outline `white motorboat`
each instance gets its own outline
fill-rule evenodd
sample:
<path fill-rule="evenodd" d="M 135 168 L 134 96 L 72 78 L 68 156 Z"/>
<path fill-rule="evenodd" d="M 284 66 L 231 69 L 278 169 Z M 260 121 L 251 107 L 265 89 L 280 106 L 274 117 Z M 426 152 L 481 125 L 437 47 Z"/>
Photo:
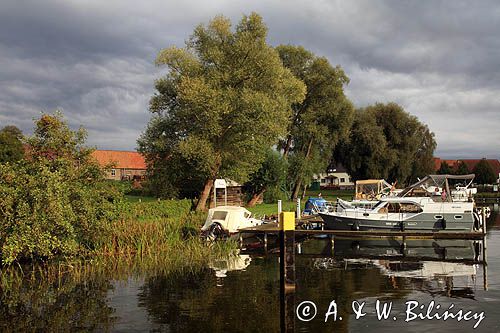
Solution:
<path fill-rule="evenodd" d="M 320 213 L 327 229 L 338 230 L 388 230 L 439 231 L 443 230 L 452 232 L 469 231 L 479 227 L 481 223 L 479 216 L 475 211 L 475 205 L 471 195 L 465 200 L 462 196 L 454 198 L 453 194 L 450 190 L 449 180 L 472 180 L 474 175 L 457 176 L 451 175 L 430 175 L 403 190 L 395 197 L 381 197 L 374 206 L 369 208 L 359 208 L 346 201 L 338 199 L 334 209 L 328 212 Z M 437 191 L 429 192 L 430 182 L 436 187 L 443 190 L 436 196 Z M 468 184 L 465 188 L 467 191 Z"/>
<path fill-rule="evenodd" d="M 263 223 L 263 221 L 258 219 L 253 218 L 251 212 L 246 209 L 247 208 L 236 206 L 221 206 L 209 209 L 208 215 L 204 225 L 201 229 L 202 235 L 203 236 L 210 240 L 214 240 L 223 237 L 229 237 L 237 234 L 239 229 L 257 226 Z"/>

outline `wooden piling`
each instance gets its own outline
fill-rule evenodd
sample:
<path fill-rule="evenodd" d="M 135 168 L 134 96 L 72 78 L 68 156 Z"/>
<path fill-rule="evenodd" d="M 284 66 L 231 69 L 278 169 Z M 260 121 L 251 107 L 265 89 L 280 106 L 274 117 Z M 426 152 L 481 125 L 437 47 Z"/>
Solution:
<path fill-rule="evenodd" d="M 294 332 L 295 312 L 295 236 L 294 232 L 295 228 L 295 220 L 293 212 L 282 212 L 280 218 L 280 229 L 279 233 L 280 237 L 280 320 L 281 332 Z"/>

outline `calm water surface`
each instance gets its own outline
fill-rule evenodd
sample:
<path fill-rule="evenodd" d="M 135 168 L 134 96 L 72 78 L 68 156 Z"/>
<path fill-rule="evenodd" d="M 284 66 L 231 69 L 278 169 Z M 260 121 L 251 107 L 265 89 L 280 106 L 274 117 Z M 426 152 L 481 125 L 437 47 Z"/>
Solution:
<path fill-rule="evenodd" d="M 294 295 L 295 306 L 306 300 L 315 304 L 318 313 L 311 321 L 302 321 L 295 316 L 294 323 L 296 332 L 357 332 L 367 330 L 371 332 L 470 332 L 500 332 L 500 218 L 497 205 L 489 221 L 487 241 L 487 271 L 477 260 L 482 260 L 480 245 L 472 241 L 409 241 L 404 248 L 398 241 L 366 240 L 362 241 L 336 240 L 333 249 L 328 239 L 312 239 L 303 243 L 296 258 L 296 289 Z M 243 254 L 233 259 L 207 263 L 206 269 L 192 273 L 151 276 L 136 276 L 114 280 L 104 277 L 100 280 L 50 286 L 32 290 L 24 290 L 17 295 L 3 294 L 0 317 L 1 331 L 58 331 L 173 332 L 280 332 L 279 262 L 277 253 L 263 254 Z M 418 307 L 411 312 L 424 315 L 432 300 L 435 304 L 431 314 L 441 314 L 451 306 L 450 314 L 461 309 L 471 317 L 470 321 L 416 319 L 405 323 L 407 306 L 410 301 L 418 302 Z M 393 307 L 387 320 L 378 320 L 376 310 L 377 300 Z M 332 314 L 325 324 L 325 315 L 333 300 L 337 307 L 337 321 Z M 352 307 L 353 300 L 365 306 L 361 309 L 365 315 L 357 319 Z M 474 331 L 478 316 L 483 311 L 485 317 Z M 21 297 L 30 297 L 29 301 L 22 301 Z M 313 313 L 305 310 L 300 316 Z"/>
<path fill-rule="evenodd" d="M 409 241 L 403 249 L 401 242 L 373 240 L 360 241 L 336 240 L 333 250 L 328 239 L 312 239 L 303 243 L 296 261 L 296 280 L 295 305 L 309 300 L 317 307 L 317 317 L 307 322 L 294 318 L 295 330 L 301 332 L 356 332 L 367 329 L 373 332 L 425 332 L 437 330 L 444 332 L 470 332 L 480 319 L 471 317 L 484 311 L 484 317 L 474 332 L 500 332 L 500 217 L 497 205 L 490 219 L 487 241 L 487 271 L 477 260 L 481 260 L 481 247 L 473 241 Z M 279 267 L 278 254 L 243 254 L 232 260 L 207 263 L 207 270 L 179 276 L 158 276 L 144 280 L 115 281 L 108 295 L 108 304 L 115 310 L 113 314 L 117 319 L 112 329 L 117 331 L 214 332 L 279 332 L 280 326 Z M 435 305 L 430 314 L 441 314 L 453 304 L 449 312 L 455 314 L 462 308 L 464 315 L 468 310 L 471 320 L 416 319 L 406 323 L 408 301 L 418 302 L 418 307 L 410 312 L 425 315 L 431 300 Z M 376 310 L 377 301 L 393 305 L 388 320 L 378 320 Z M 366 315 L 357 319 L 352 309 L 352 301 L 364 304 L 363 311 Z M 325 324 L 325 315 L 333 299 L 337 306 L 337 321 L 331 315 Z M 438 303 L 441 309 L 435 310 Z"/>

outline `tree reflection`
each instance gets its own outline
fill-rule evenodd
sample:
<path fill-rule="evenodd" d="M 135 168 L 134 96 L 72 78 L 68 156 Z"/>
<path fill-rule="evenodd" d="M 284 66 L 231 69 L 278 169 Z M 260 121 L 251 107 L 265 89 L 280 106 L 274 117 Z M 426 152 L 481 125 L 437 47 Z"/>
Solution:
<path fill-rule="evenodd" d="M 63 331 L 72 332 L 84 332 L 98 330 L 109 331 L 114 321 L 113 315 L 113 309 L 107 305 L 107 293 L 111 286 L 107 279 L 100 277 L 89 279 L 81 280 L 72 276 L 61 277 L 57 279 L 48 279 L 42 278 L 7 276 L 5 272 L 2 272 L 1 288 L 2 292 L 0 303 L 0 331 L 5 332 L 22 332 L 26 331 L 57 332 Z"/>

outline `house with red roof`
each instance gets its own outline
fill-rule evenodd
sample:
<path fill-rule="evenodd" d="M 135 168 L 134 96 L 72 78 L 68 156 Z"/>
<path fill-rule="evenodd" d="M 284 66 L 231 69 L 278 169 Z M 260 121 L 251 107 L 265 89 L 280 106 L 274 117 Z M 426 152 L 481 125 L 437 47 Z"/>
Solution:
<path fill-rule="evenodd" d="M 460 162 L 465 163 L 469 171 L 472 173 L 477 164 L 482 160 L 480 159 L 461 159 L 457 160 L 451 159 L 441 159 L 437 157 L 434 157 L 434 167 L 436 171 L 440 169 L 440 167 L 443 162 L 447 164 L 452 170 L 457 170 Z M 486 159 L 486 161 L 490 166 L 495 174 L 498 180 L 500 180 L 500 162 L 496 159 Z"/>
<path fill-rule="evenodd" d="M 143 155 L 135 151 L 126 151 L 104 150 L 95 150 L 92 155 L 102 167 L 110 167 L 106 172 L 106 178 L 114 180 L 123 180 L 142 179 L 146 173 L 147 166 Z"/>

